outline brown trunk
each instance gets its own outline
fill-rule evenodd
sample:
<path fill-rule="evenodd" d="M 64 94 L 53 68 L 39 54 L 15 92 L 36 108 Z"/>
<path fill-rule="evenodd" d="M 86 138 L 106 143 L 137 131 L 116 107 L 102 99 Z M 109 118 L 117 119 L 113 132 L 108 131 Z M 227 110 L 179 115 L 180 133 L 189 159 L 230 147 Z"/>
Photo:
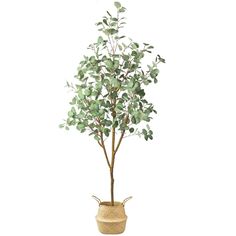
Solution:
<path fill-rule="evenodd" d="M 111 185 L 111 201 L 113 207 L 114 205 L 114 182 L 113 169 L 110 170 Z"/>
<path fill-rule="evenodd" d="M 112 157 L 110 170 L 111 184 L 111 201 L 113 207 L 114 205 L 114 175 L 113 175 L 115 157 L 115 129 L 113 126 L 112 131 Z"/>

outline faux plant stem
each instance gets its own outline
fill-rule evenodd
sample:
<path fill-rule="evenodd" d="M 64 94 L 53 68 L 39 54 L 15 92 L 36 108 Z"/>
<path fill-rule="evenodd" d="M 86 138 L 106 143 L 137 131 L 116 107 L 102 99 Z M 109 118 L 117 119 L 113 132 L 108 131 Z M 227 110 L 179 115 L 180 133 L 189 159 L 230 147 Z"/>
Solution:
<path fill-rule="evenodd" d="M 103 137 L 103 133 L 101 131 L 100 133 L 101 141 L 101 145 L 100 142 L 98 142 L 99 144 L 102 148 L 103 149 L 106 160 L 109 167 L 110 168 L 111 167 L 107 153 L 104 141 Z"/>
<path fill-rule="evenodd" d="M 111 182 L 111 201 L 113 207 L 114 205 L 114 170 L 115 154 L 115 129 L 113 126 L 112 131 L 112 155 L 111 166 L 110 170 Z"/>
<path fill-rule="evenodd" d="M 111 163 L 110 173 L 111 181 L 111 201 L 113 207 L 114 205 L 114 171 L 115 155 L 115 140 L 116 132 L 115 134 L 116 130 L 114 126 L 112 128 L 112 144 Z M 112 110 L 112 115 L 113 125 L 116 117 L 115 106 L 116 108 L 116 99 L 112 100 L 112 102 L 113 107 Z"/>
<path fill-rule="evenodd" d="M 114 152 L 115 155 L 118 150 L 124 137 L 125 131 L 125 129 L 124 129 L 121 134 L 120 138 Z M 127 114 L 124 121 L 125 124 L 127 124 L 129 117 Z"/>

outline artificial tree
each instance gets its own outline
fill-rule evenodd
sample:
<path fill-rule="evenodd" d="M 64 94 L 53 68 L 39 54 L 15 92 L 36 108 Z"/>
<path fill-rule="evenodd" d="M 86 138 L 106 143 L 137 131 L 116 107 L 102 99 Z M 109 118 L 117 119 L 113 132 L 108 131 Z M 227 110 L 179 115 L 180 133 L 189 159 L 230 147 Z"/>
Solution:
<path fill-rule="evenodd" d="M 121 15 L 127 10 L 119 2 L 115 2 L 116 14 L 114 17 L 109 11 L 97 24 L 100 35 L 95 43 L 89 45 L 90 54 L 84 57 L 78 67 L 74 83 L 67 82 L 67 86 L 74 91 L 74 97 L 70 103 L 71 107 L 68 113 L 68 117 L 60 127 L 69 130 L 69 127 L 74 126 L 82 133 L 88 131 L 90 136 L 94 138 L 103 152 L 110 172 L 110 187 L 111 205 L 114 206 L 114 169 L 117 152 L 126 134 L 143 136 L 145 140 L 153 139 L 153 132 L 147 124 L 144 128 L 139 124 L 151 122 L 151 115 L 156 112 L 154 105 L 145 99 L 145 87 L 153 83 L 157 83 L 157 77 L 159 73 L 157 66 L 160 63 L 165 63 L 164 59 L 157 55 L 154 60 L 146 69 L 142 69 L 141 62 L 146 53 L 151 53 L 153 48 L 150 44 L 144 43 L 141 45 L 119 33 L 126 23 L 125 18 Z M 109 157 L 105 140 L 111 137 L 111 154 L 109 159 Z"/>

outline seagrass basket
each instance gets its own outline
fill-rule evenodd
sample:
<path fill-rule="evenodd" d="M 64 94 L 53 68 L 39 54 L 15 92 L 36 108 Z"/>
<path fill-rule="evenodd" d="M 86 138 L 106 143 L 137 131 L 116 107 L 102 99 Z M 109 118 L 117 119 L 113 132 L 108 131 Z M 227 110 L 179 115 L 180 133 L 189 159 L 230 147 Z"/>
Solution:
<path fill-rule="evenodd" d="M 114 206 L 112 206 L 111 202 L 105 201 L 100 201 L 99 203 L 99 207 L 96 219 L 99 231 L 104 234 L 120 234 L 124 232 L 125 230 L 126 225 L 127 217 L 125 213 L 125 202 L 131 198 L 131 197 L 126 199 L 122 202 L 114 202 Z"/>

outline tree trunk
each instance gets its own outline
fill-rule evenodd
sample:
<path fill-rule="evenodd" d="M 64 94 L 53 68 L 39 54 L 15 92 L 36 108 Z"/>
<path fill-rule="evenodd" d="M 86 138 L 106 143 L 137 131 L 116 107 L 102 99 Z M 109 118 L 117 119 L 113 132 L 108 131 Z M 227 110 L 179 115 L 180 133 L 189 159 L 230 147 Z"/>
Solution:
<path fill-rule="evenodd" d="M 110 172 L 111 186 L 110 185 L 111 193 L 111 203 L 113 207 L 114 205 L 114 179 L 113 172 L 113 168 L 111 168 Z"/>
<path fill-rule="evenodd" d="M 115 129 L 113 126 L 112 131 L 112 157 L 110 170 L 111 184 L 111 203 L 113 207 L 114 205 L 114 176 L 113 174 L 115 158 Z"/>

